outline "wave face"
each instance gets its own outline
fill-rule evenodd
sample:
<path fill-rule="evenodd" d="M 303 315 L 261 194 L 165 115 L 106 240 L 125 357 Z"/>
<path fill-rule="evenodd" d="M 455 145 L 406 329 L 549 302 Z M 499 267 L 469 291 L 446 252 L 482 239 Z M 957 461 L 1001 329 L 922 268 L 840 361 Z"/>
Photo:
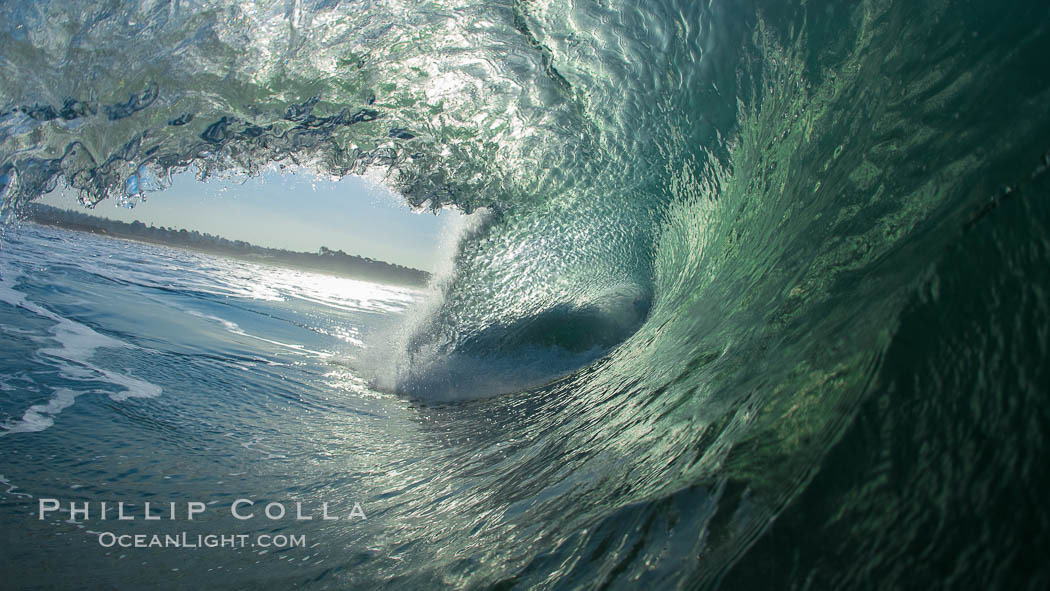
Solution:
<path fill-rule="evenodd" d="M 116 4 L 72 1 L 0 5 L 0 189 L 7 214 L 62 182 L 78 190 L 88 205 L 107 198 L 131 201 L 194 166 L 201 178 L 286 163 L 334 176 L 378 171 L 412 206 L 486 211 L 464 235 L 430 305 L 407 330 L 388 386 L 425 400 L 479 399 L 436 409 L 451 445 L 428 460 L 435 470 L 411 498 L 388 510 L 401 560 L 360 564 L 380 586 L 611 587 L 1014 588 L 1046 582 L 1047 519 L 1045 461 L 1048 323 L 1047 142 L 1050 120 L 1048 8 L 1044 2 L 731 2 L 706 1 L 494 2 L 309 1 L 235 3 L 172 1 Z"/>

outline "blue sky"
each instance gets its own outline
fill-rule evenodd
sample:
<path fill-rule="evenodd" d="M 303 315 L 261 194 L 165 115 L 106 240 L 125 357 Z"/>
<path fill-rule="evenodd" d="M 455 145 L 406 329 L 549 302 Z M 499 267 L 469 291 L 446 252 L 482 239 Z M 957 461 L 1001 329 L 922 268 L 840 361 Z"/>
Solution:
<path fill-rule="evenodd" d="M 460 214 L 447 210 L 436 216 L 431 213 L 414 213 L 394 194 L 383 186 L 365 178 L 351 176 L 337 181 L 319 179 L 307 173 L 287 173 L 269 169 L 258 177 L 214 180 L 202 183 L 189 173 L 175 176 L 169 189 L 146 194 L 146 201 L 131 209 L 118 206 L 115 200 L 104 200 L 91 211 L 80 207 L 71 192 L 55 191 L 40 200 L 45 203 L 126 222 L 138 220 L 144 223 L 210 233 L 259 245 L 299 251 L 316 252 L 320 246 L 431 271 L 436 266 L 441 232 Z"/>

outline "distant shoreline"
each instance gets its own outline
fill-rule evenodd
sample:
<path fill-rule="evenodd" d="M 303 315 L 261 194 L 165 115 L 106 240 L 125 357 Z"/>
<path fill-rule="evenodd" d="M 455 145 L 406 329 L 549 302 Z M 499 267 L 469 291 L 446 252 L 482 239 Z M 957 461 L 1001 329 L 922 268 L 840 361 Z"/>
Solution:
<path fill-rule="evenodd" d="M 138 222 L 128 223 L 99 217 L 37 203 L 29 203 L 22 212 L 25 220 L 40 225 L 206 253 L 245 261 L 395 285 L 422 287 L 429 279 L 429 274 L 420 270 L 349 254 L 339 250 L 334 251 L 322 246 L 318 253 L 310 253 L 260 247 L 241 240 L 233 241 L 205 233 L 150 226 Z"/>

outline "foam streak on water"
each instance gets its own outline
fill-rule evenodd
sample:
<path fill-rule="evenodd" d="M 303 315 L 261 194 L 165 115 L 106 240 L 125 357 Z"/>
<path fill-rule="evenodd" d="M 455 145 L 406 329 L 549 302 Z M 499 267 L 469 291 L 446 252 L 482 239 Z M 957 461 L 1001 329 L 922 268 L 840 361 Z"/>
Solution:
<path fill-rule="evenodd" d="M 162 388 L 143 380 L 95 366 L 89 361 L 99 349 L 128 347 L 126 343 L 101 334 L 84 325 L 53 313 L 42 307 L 27 300 L 25 295 L 15 289 L 18 273 L 5 272 L 0 287 L 0 302 L 56 322 L 49 330 L 49 338 L 33 337 L 38 341 L 52 340 L 57 341 L 58 347 L 41 347 L 36 353 L 51 362 L 57 362 L 55 367 L 64 378 L 80 381 L 103 381 L 121 387 L 120 391 L 108 393 L 113 400 L 121 401 L 131 397 L 152 397 L 160 395 Z M 19 421 L 6 423 L 0 434 L 40 431 L 53 425 L 55 416 L 74 404 L 76 397 L 89 391 L 75 391 L 68 388 L 53 388 L 53 398 L 45 404 L 30 406 Z"/>

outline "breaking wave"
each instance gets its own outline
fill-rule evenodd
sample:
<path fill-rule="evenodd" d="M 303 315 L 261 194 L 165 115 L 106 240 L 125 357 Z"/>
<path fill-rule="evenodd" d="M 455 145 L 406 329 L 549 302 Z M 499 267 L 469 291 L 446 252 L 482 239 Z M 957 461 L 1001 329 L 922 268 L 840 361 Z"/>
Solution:
<path fill-rule="evenodd" d="M 995 520 L 1012 487 L 1046 489 L 1032 470 L 1010 468 L 1047 452 L 1039 436 L 1000 453 L 960 453 L 989 444 L 985 428 L 1029 417 L 1047 384 L 1047 145 L 1050 93 L 1043 66 L 1050 44 L 1044 3 L 780 2 L 309 1 L 286 2 L 41 2 L 0 4 L 0 191 L 6 216 L 61 184 L 74 188 L 87 206 L 109 198 L 131 204 L 191 167 L 203 179 L 279 165 L 306 167 L 323 175 L 378 174 L 414 208 L 457 208 L 485 219 L 461 234 L 449 270 L 432 286 L 433 298 L 403 330 L 390 371 L 377 382 L 427 403 L 473 400 L 443 408 L 451 425 L 477 425 L 484 416 L 490 431 L 459 444 L 472 487 L 455 498 L 461 529 L 425 524 L 398 532 L 416 546 L 399 564 L 373 564 L 375 579 L 390 587 L 435 582 L 478 587 L 714 586 L 933 587 L 952 580 L 1013 588 L 1040 544 L 991 547 L 982 540 L 1011 538 L 1019 522 L 1047 517 L 1045 502 Z M 953 537 L 979 482 L 998 483 L 974 502 L 981 525 L 961 540 Z M 908 567 L 900 547 L 930 547 L 942 571 Z M 436 491 L 399 510 L 407 520 L 453 503 Z M 905 528 L 893 518 L 924 508 L 936 516 Z M 909 486 L 934 464 L 942 479 Z M 813 546 L 818 538 L 837 543 L 834 551 Z M 975 551 L 992 559 L 965 561 Z"/>

